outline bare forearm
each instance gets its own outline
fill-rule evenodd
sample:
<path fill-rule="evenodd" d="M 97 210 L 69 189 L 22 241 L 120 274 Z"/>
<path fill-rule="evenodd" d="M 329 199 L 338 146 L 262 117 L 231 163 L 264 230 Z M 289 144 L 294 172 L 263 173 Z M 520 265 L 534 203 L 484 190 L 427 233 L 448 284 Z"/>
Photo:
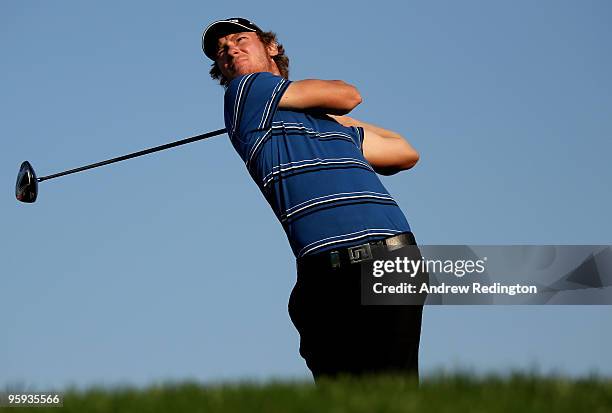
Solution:
<path fill-rule="evenodd" d="M 365 130 L 369 130 L 383 137 L 388 138 L 397 138 L 404 139 L 401 135 L 393 131 L 365 122 L 358 120 L 348 116 L 344 116 L 328 115 L 344 126 L 352 126 L 361 127 L 365 129 Z"/>
<path fill-rule="evenodd" d="M 296 81 L 291 83 L 283 95 L 279 103 L 279 108 L 288 110 L 303 111 L 307 111 L 340 115 L 348 113 L 361 102 L 361 96 L 355 87 L 345 82 L 338 80 L 331 80 L 305 79 L 307 80 Z"/>
<path fill-rule="evenodd" d="M 415 165 L 419 159 L 419 154 L 404 137 L 397 133 L 347 116 L 340 116 L 328 115 L 344 126 L 351 126 L 362 127 L 364 131 L 363 152 L 364 156 L 374 169 L 377 172 L 384 175 L 390 175 L 403 170 L 409 169 Z"/>

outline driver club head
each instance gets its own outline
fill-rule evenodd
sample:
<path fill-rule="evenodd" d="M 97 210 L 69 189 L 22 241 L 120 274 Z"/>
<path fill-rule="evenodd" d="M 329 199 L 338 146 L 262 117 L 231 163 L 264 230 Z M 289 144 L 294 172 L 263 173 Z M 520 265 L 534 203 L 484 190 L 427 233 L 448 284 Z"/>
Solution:
<path fill-rule="evenodd" d="M 25 203 L 32 203 L 36 201 L 38 190 L 38 181 L 34 170 L 32 166 L 28 161 L 24 161 L 21 165 L 17 178 L 15 190 L 16 199 Z"/>

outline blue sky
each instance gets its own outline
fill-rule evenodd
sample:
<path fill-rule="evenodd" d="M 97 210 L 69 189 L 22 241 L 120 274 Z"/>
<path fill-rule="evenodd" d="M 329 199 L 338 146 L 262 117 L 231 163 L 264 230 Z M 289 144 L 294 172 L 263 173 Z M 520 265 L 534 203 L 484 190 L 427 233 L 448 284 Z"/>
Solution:
<path fill-rule="evenodd" d="M 21 161 L 29 159 L 40 176 L 223 127 L 222 89 L 208 77 L 209 63 L 200 50 L 201 29 L 217 18 L 243 16 L 278 34 L 291 59 L 291 78 L 341 79 L 357 85 L 364 99 L 353 116 L 401 132 L 420 151 L 421 161 L 413 170 L 381 179 L 401 205 L 420 244 L 612 244 L 612 233 L 609 153 L 612 149 L 612 59 L 610 53 L 612 5 L 603 1 L 530 1 L 338 2 L 232 2 L 230 6 L 193 1 L 76 2 L 10 1 L 0 2 L 0 139 L 1 218 L 0 245 L 0 386 L 18 383 L 39 387 L 123 383 L 142 385 L 156 381 L 194 379 L 202 381 L 310 377 L 298 351 L 298 338 L 285 309 L 295 278 L 295 263 L 282 229 L 225 136 L 41 184 L 37 203 L 22 205 L 13 198 L 14 181 Z M 594 372 L 612 376 L 612 309 L 608 306 L 532 307 L 430 307 L 425 309 L 421 353 L 422 372 L 461 368 L 482 372 L 532 368 L 578 376 Z"/>

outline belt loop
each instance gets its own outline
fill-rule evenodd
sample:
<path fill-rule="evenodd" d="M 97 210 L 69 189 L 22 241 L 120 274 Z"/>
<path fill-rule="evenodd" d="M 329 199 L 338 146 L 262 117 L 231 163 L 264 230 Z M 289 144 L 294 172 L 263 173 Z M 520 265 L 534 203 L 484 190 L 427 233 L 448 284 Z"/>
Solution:
<path fill-rule="evenodd" d="M 338 251 L 332 251 L 330 254 L 330 261 L 332 268 L 340 268 L 341 264 L 340 256 Z"/>

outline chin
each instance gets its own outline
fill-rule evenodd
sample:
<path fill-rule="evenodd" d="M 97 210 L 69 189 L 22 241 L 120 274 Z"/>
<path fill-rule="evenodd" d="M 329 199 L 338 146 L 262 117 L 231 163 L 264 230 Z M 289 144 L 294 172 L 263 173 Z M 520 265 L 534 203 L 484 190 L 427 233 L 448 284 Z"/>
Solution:
<path fill-rule="evenodd" d="M 241 69 L 237 71 L 237 76 L 240 76 L 252 73 L 258 72 L 260 71 L 256 68 L 252 67 L 247 67 L 245 68 L 241 68 Z"/>
<path fill-rule="evenodd" d="M 256 68 L 250 67 L 246 68 L 241 68 L 237 70 L 234 72 L 229 76 L 226 75 L 225 77 L 232 80 L 236 78 L 247 74 L 259 72 L 263 71 Z"/>

